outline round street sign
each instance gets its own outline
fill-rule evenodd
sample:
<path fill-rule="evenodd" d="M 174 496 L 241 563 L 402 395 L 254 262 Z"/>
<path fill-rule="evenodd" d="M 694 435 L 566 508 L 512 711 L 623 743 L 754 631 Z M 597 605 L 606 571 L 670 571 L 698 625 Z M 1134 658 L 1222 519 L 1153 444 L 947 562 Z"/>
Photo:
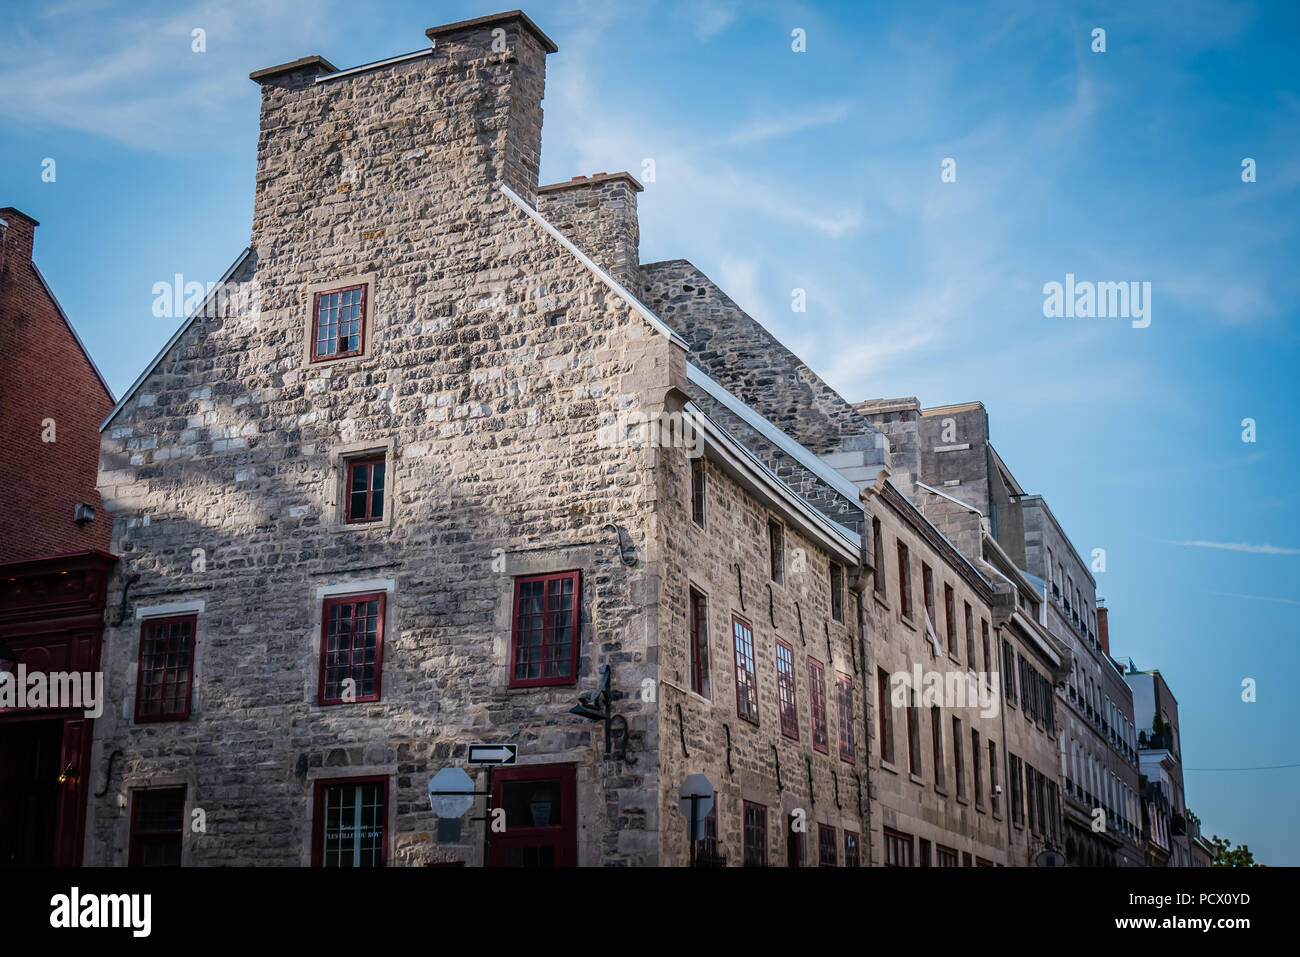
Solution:
<path fill-rule="evenodd" d="M 475 790 L 473 781 L 463 769 L 456 767 L 448 767 L 440 770 L 430 779 L 428 787 L 431 807 L 434 814 L 441 818 L 457 818 L 463 815 L 473 806 L 474 798 L 471 793 Z"/>
<path fill-rule="evenodd" d="M 714 789 L 707 777 L 702 774 L 692 774 L 685 779 L 679 791 L 679 808 L 681 812 L 687 819 L 689 825 L 691 817 L 692 803 L 690 797 L 694 795 L 703 797 L 695 802 L 696 820 L 697 829 L 702 829 L 704 822 L 714 805 Z"/>

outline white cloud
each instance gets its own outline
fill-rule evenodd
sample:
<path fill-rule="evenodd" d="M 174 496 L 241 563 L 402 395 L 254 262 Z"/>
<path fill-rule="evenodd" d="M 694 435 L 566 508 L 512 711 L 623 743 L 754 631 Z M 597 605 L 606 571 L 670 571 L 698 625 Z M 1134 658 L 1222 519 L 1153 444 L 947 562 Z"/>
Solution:
<path fill-rule="evenodd" d="M 1176 541 L 1168 543 L 1173 545 L 1216 549 L 1255 554 L 1284 555 L 1300 555 L 1300 549 L 1265 544 L 1259 545 L 1243 543 L 1215 542 L 1207 541 Z"/>

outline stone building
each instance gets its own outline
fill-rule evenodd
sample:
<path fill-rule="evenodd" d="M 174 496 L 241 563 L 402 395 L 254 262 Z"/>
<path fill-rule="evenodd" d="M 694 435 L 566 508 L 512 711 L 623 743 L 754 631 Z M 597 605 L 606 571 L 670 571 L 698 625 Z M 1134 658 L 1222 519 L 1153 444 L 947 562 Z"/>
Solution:
<path fill-rule="evenodd" d="M 0 516 L 0 866 L 70 865 L 82 860 L 87 795 L 91 786 L 91 741 L 98 695 L 94 677 L 99 668 L 106 590 L 114 559 L 108 552 L 111 530 L 96 489 L 97 425 L 112 404 L 112 395 L 32 257 L 37 220 L 12 207 L 0 208 L 0 333 L 6 346 L 0 354 L 0 414 L 8 452 L 0 462 L 0 480 L 9 498 Z"/>

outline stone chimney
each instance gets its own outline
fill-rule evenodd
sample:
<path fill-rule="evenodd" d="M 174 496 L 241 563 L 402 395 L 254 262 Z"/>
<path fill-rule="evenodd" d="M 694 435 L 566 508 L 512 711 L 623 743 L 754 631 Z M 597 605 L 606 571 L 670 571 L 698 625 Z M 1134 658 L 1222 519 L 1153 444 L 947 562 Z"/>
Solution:
<path fill-rule="evenodd" d="M 601 172 L 590 176 L 576 176 L 569 181 L 541 186 L 538 190 L 538 212 L 577 245 L 582 251 L 635 295 L 641 297 L 639 270 L 639 229 L 636 194 L 644 188 L 629 172 L 609 173 Z"/>
<path fill-rule="evenodd" d="M 1103 652 L 1109 657 L 1108 622 L 1108 612 L 1103 599 L 1098 599 L 1096 609 L 1098 638 Z"/>
<path fill-rule="evenodd" d="M 317 218 L 325 212 L 333 222 L 347 221 L 348 228 L 331 230 L 335 243 L 401 231 L 405 222 L 453 217 L 451 210 L 483 209 L 503 200 L 497 188 L 504 183 L 529 202 L 536 202 L 546 58 L 557 46 L 519 10 L 429 28 L 429 48 L 342 70 L 320 56 L 310 56 L 250 73 L 262 90 L 253 237 L 260 259 L 288 252 L 304 233 L 317 232 Z"/>

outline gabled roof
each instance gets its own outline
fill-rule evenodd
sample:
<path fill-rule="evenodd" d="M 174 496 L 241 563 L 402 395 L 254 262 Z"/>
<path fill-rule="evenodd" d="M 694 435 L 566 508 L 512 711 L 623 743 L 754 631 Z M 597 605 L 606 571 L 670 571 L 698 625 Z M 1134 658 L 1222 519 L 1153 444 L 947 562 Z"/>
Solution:
<path fill-rule="evenodd" d="M 109 399 L 113 401 L 113 392 L 82 341 L 49 284 L 33 261 L 29 264 L 76 342 L 81 351 L 103 387 Z"/>
<path fill-rule="evenodd" d="M 208 293 L 204 300 L 184 321 L 114 407 L 99 427 L 101 433 L 133 397 L 139 388 L 157 367 L 166 355 L 184 335 L 189 330 L 195 319 L 204 313 L 209 303 L 243 264 L 254 251 L 248 246 L 228 269 Z"/>

